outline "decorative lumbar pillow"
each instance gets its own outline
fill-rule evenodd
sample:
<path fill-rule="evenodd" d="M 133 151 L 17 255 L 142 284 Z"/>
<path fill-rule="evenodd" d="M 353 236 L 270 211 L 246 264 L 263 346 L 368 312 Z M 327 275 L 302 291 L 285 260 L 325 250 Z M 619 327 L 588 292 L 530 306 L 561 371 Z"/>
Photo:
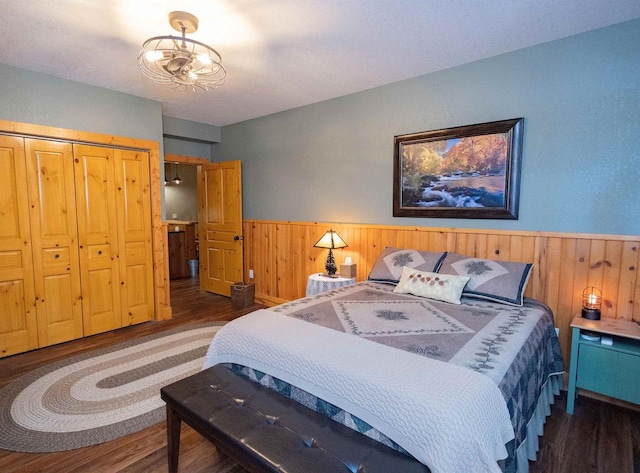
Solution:
<path fill-rule="evenodd" d="M 390 247 L 386 247 L 376 261 L 368 277 L 368 280 L 395 284 L 399 281 L 402 274 L 402 268 L 405 266 L 431 272 L 437 272 L 438 268 L 445 256 L 447 252 L 433 252 L 419 251 L 411 249 L 401 249 Z"/>
<path fill-rule="evenodd" d="M 460 304 L 460 299 L 464 288 L 470 278 L 467 276 L 449 275 L 423 271 L 405 266 L 402 271 L 402 275 L 398 284 L 393 291 L 397 293 L 406 293 L 455 304 Z"/>
<path fill-rule="evenodd" d="M 523 302 L 523 296 L 533 265 L 529 263 L 522 263 L 475 258 L 455 253 L 448 253 L 438 271 L 441 274 L 456 274 L 470 277 L 462 295 L 499 302 L 511 305 L 522 306 Z"/>

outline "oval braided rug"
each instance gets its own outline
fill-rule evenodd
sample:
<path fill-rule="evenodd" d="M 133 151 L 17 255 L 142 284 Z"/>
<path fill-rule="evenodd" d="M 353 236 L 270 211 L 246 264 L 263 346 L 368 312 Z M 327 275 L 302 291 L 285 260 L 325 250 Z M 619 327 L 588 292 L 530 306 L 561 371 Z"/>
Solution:
<path fill-rule="evenodd" d="M 225 324 L 220 322 L 181 327 L 68 358 L 34 370 L 0 390 L 0 449 L 32 453 L 63 451 L 101 443 L 142 430 L 165 419 L 165 404 L 160 398 L 160 388 L 201 370 L 206 351 L 214 335 Z"/>

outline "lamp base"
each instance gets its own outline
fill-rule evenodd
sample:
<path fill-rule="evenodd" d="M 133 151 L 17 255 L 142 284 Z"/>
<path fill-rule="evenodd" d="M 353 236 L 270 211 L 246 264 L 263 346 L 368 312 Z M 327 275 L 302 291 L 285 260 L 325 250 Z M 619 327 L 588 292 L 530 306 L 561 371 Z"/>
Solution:
<path fill-rule="evenodd" d="M 601 316 L 601 313 L 600 309 L 583 308 L 581 313 L 582 317 L 591 320 L 600 320 Z"/>
<path fill-rule="evenodd" d="M 332 249 L 329 249 L 329 252 L 326 260 L 325 267 L 328 277 L 336 277 L 337 267 L 336 265 L 334 256 L 332 252 Z"/>

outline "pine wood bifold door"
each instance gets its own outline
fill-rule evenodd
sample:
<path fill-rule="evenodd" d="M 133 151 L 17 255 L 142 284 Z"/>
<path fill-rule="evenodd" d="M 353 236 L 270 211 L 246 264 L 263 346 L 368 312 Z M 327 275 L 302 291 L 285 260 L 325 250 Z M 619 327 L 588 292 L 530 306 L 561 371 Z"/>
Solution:
<path fill-rule="evenodd" d="M 76 214 L 76 203 L 72 147 L 70 143 L 31 139 L 26 139 L 26 160 L 34 270 L 39 343 L 40 347 L 47 346 L 83 337 L 82 314 L 82 302 Z"/>
<path fill-rule="evenodd" d="M 0 136 L 0 174 L 4 181 L 0 188 L 0 213 L 2 217 L 0 224 L 0 357 L 7 356 L 37 348 L 38 344 L 32 259 L 31 239 L 29 225 L 29 212 L 27 198 L 26 174 L 23 139 L 15 137 Z"/>
<path fill-rule="evenodd" d="M 0 175 L 6 180 L 0 188 L 0 327 L 0 358 L 150 320 L 155 316 L 154 260 L 151 203 L 150 153 L 146 151 L 76 144 L 63 141 L 0 135 Z"/>
<path fill-rule="evenodd" d="M 241 174 L 241 161 L 219 162 L 199 166 L 198 175 L 199 228 L 200 289 L 230 297 L 232 283 L 243 281 L 242 197 Z"/>
<path fill-rule="evenodd" d="M 88 336 L 121 327 L 121 303 L 117 232 L 118 228 L 114 150 L 106 147 L 79 145 L 73 145 L 76 192 L 79 247 L 80 258 L 84 335 Z"/>
<path fill-rule="evenodd" d="M 149 158 L 148 152 L 84 145 L 74 145 L 74 159 L 76 190 L 78 231 L 83 309 L 83 323 L 85 336 L 151 320 L 154 316 L 154 295 Z"/>
<path fill-rule="evenodd" d="M 149 156 L 147 152 L 118 149 L 114 150 L 116 178 L 119 266 L 121 297 L 121 326 L 126 326 L 152 320 L 154 316 L 154 293 L 151 218 L 151 206 L 149 176 Z"/>

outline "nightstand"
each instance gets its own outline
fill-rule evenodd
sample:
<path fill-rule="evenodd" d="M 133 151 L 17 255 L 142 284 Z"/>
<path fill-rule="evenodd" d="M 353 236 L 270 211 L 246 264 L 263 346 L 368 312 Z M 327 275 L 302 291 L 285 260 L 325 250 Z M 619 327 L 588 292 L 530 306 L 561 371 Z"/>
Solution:
<path fill-rule="evenodd" d="M 591 320 L 576 316 L 571 323 L 572 331 L 572 337 L 568 393 L 566 412 L 573 415 L 577 387 L 583 389 L 633 403 L 640 404 L 640 326 L 634 322 L 617 319 L 606 318 L 599 320 Z M 582 332 L 594 332 L 602 338 L 606 337 L 612 340 L 612 345 L 603 344 L 599 341 L 588 341 L 580 337 Z"/>
<path fill-rule="evenodd" d="M 325 276 L 321 273 L 314 273 L 309 276 L 308 279 L 306 291 L 306 297 L 307 297 L 335 289 L 339 287 L 355 284 L 356 278 L 330 277 Z"/>

